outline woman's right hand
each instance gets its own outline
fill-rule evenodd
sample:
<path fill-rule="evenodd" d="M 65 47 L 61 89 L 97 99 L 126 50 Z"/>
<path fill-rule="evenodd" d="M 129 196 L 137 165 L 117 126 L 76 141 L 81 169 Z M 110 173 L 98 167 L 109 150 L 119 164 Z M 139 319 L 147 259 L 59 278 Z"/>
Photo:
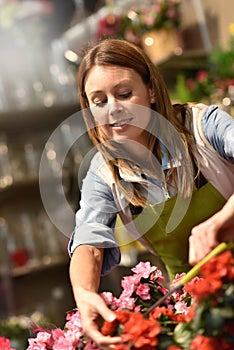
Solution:
<path fill-rule="evenodd" d="M 93 246 L 85 245 L 80 245 L 74 251 L 71 259 L 70 270 L 70 275 L 75 301 L 81 316 L 82 325 L 85 336 L 92 340 L 101 348 L 111 348 L 113 345 L 121 342 L 121 338 L 119 337 L 104 336 L 100 330 L 100 321 L 103 320 L 111 322 L 116 318 L 115 313 L 108 308 L 105 302 L 98 293 L 103 256 L 104 249 Z"/>
<path fill-rule="evenodd" d="M 114 344 L 121 343 L 121 338 L 119 337 L 104 336 L 100 331 L 100 322 L 103 320 L 110 321 L 108 322 L 114 321 L 116 317 L 115 313 L 108 308 L 101 296 L 94 292 L 90 292 L 82 288 L 76 291 L 76 295 L 79 295 L 79 300 L 77 303 L 78 308 L 81 315 L 82 325 L 85 336 L 93 340 L 99 347 L 112 348 Z"/>

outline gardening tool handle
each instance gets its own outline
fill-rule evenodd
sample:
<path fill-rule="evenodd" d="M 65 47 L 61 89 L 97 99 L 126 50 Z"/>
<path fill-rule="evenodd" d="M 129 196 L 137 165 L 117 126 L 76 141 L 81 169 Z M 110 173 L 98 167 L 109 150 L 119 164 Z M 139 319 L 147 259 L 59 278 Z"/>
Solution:
<path fill-rule="evenodd" d="M 179 282 L 180 285 L 183 286 L 198 274 L 201 267 L 203 265 L 212 258 L 218 255 L 225 250 L 230 249 L 232 249 L 234 246 L 234 242 L 230 242 L 228 243 L 222 242 L 217 246 L 208 254 L 192 268 L 188 271 L 188 272 Z"/>

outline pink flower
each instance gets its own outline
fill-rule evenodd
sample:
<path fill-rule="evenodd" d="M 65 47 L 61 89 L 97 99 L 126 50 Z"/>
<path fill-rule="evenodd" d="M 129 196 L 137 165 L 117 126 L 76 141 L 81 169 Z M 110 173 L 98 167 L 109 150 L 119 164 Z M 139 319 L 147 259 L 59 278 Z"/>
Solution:
<path fill-rule="evenodd" d="M 146 279 L 149 277 L 152 272 L 156 270 L 156 268 L 155 266 L 151 266 L 150 262 L 146 261 L 148 262 L 142 262 L 138 263 L 134 268 L 130 269 L 135 273 Z"/>
<path fill-rule="evenodd" d="M 83 330 L 82 325 L 81 318 L 80 314 L 78 310 L 75 311 L 77 312 L 68 313 L 66 319 L 67 321 L 65 325 L 65 329 L 67 330 L 71 330 L 76 332 L 77 336 L 79 335 L 79 336 L 83 335 Z"/>
<path fill-rule="evenodd" d="M 188 311 L 188 307 L 185 301 L 180 301 L 176 302 L 174 307 L 175 307 L 176 312 L 179 313 L 186 314 Z"/>
<path fill-rule="evenodd" d="M 126 297 L 123 296 L 118 299 L 118 309 L 121 309 L 126 308 L 131 310 L 134 309 L 135 305 L 135 302 L 134 298 Z"/>
<path fill-rule="evenodd" d="M 52 348 L 54 342 L 50 332 L 44 331 L 45 332 L 41 331 L 42 332 L 38 332 L 36 338 L 28 338 L 29 346 L 27 349 L 28 350 L 46 350 L 48 346 L 48 348 Z"/>
<path fill-rule="evenodd" d="M 51 334 L 49 332 L 43 331 L 45 332 L 39 332 L 37 335 L 37 340 L 39 343 L 48 342 L 49 342 L 51 338 Z"/>
<path fill-rule="evenodd" d="M 163 282 L 165 279 L 162 273 L 162 271 L 157 268 L 156 269 L 153 274 L 150 275 L 150 280 L 159 282 Z"/>
<path fill-rule="evenodd" d="M 64 337 L 59 337 L 61 338 L 58 338 L 55 342 L 53 346 L 53 349 L 60 350 L 65 350 L 63 349 L 70 350 L 76 350 L 76 346 L 71 343 L 70 340 Z"/>
<path fill-rule="evenodd" d="M 151 298 L 149 291 L 150 291 L 150 287 L 149 286 L 144 284 L 140 284 L 136 291 L 136 294 L 140 296 L 143 300 L 150 300 Z"/>
<path fill-rule="evenodd" d="M 28 339 L 29 347 L 28 345 L 27 350 L 47 350 L 47 348 L 45 344 L 43 343 L 39 344 L 41 343 L 37 343 L 35 339 L 30 338 Z"/>
<path fill-rule="evenodd" d="M 61 337 L 64 337 L 64 331 L 58 328 L 56 328 L 51 331 L 51 335 L 53 339 L 57 339 Z"/>
<path fill-rule="evenodd" d="M 166 288 L 159 286 L 156 288 L 165 295 L 169 290 Z"/>
<path fill-rule="evenodd" d="M 174 279 L 171 284 L 171 288 L 174 288 L 179 282 L 186 274 L 187 273 L 182 273 L 180 274 L 176 274 Z"/>
<path fill-rule="evenodd" d="M 196 76 L 197 80 L 200 82 L 202 82 L 208 78 L 209 74 L 207 71 L 203 70 L 200 71 L 199 70 Z"/>
<path fill-rule="evenodd" d="M 148 26 L 153 26 L 154 24 L 154 20 L 153 13 L 146 13 L 144 17 L 145 24 Z"/>
<path fill-rule="evenodd" d="M 113 301 L 114 297 L 115 298 L 111 292 L 104 292 L 100 293 L 100 295 L 103 299 L 107 305 L 111 305 Z"/>
<path fill-rule="evenodd" d="M 175 18 L 177 14 L 174 8 L 169 8 L 167 12 L 166 13 L 167 17 L 173 19 L 171 18 Z"/>
<path fill-rule="evenodd" d="M 84 348 L 84 350 L 102 350 L 92 341 L 88 341 Z"/>
<path fill-rule="evenodd" d="M 195 82 L 192 78 L 188 78 L 186 81 L 188 89 L 191 91 L 193 91 L 195 86 Z"/>
<path fill-rule="evenodd" d="M 123 289 L 122 293 L 120 294 L 126 296 L 131 297 L 136 288 L 139 284 L 140 283 L 141 275 L 135 275 L 137 274 L 123 277 L 122 282 L 121 280 L 121 285 Z"/>
<path fill-rule="evenodd" d="M 83 343 L 82 336 L 84 335 L 78 332 L 74 329 L 72 329 L 64 332 L 64 336 L 68 342 L 74 346 L 75 348 L 78 347 L 82 347 Z"/>

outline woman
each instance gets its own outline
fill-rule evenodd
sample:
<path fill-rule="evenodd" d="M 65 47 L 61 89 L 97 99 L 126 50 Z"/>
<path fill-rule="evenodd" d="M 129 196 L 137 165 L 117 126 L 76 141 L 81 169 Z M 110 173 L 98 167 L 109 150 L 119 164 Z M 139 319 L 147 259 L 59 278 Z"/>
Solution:
<path fill-rule="evenodd" d="M 101 346 L 110 346 L 120 341 L 119 337 L 105 337 L 100 334 L 97 324 L 99 315 L 108 320 L 113 320 L 116 316 L 107 307 L 97 293 L 101 274 L 107 273 L 120 262 L 120 251 L 114 235 L 117 213 L 120 217 L 125 227 L 151 251 L 157 254 L 165 264 L 170 279 L 176 274 L 187 271 L 190 267 L 188 260 L 189 238 L 192 228 L 204 221 L 219 211 L 233 192 L 234 176 L 234 147 L 233 143 L 234 119 L 216 106 L 192 105 L 172 105 L 164 82 L 156 68 L 144 53 L 139 48 L 128 42 L 117 39 L 107 39 L 97 44 L 86 53 L 79 68 L 78 79 L 81 106 L 90 137 L 98 151 L 94 157 L 83 183 L 80 207 L 76 215 L 76 227 L 69 245 L 71 257 L 70 274 L 75 300 L 80 311 L 85 334 Z"/>

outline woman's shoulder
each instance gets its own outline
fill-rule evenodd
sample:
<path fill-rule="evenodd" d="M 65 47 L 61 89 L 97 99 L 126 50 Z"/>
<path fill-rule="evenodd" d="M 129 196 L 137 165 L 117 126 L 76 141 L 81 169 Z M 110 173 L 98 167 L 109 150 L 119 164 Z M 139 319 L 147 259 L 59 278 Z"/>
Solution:
<path fill-rule="evenodd" d="M 90 164 L 90 166 L 93 170 L 97 169 L 96 170 L 102 165 L 105 164 L 105 161 L 101 153 L 102 152 L 97 151 L 92 157 Z"/>
<path fill-rule="evenodd" d="M 111 186 L 111 185 L 114 181 L 113 176 L 102 154 L 99 151 L 95 153 L 90 163 L 90 166 L 89 171 L 97 176 L 103 180 L 107 185 Z"/>
<path fill-rule="evenodd" d="M 202 141 L 204 145 L 212 150 L 217 152 L 221 157 L 233 162 L 234 156 L 233 142 L 234 126 L 234 118 L 224 110 L 215 104 L 211 105 L 198 104 L 191 107 L 192 113 L 192 131 L 194 135 L 197 142 Z"/>
<path fill-rule="evenodd" d="M 224 130 L 220 127 L 222 125 L 226 127 L 228 125 L 234 125 L 234 118 L 216 104 L 208 105 L 201 103 L 188 104 L 188 110 L 192 111 L 191 115 L 192 119 L 191 120 L 193 127 L 197 127 L 207 138 L 210 132 L 215 133 L 220 133 Z"/>
<path fill-rule="evenodd" d="M 215 104 L 209 105 L 202 104 L 198 104 L 194 106 L 196 107 L 192 107 L 193 111 L 193 121 L 204 135 L 212 144 L 213 138 L 212 136 L 222 138 L 227 131 L 234 127 L 234 118 L 224 110 Z"/>

